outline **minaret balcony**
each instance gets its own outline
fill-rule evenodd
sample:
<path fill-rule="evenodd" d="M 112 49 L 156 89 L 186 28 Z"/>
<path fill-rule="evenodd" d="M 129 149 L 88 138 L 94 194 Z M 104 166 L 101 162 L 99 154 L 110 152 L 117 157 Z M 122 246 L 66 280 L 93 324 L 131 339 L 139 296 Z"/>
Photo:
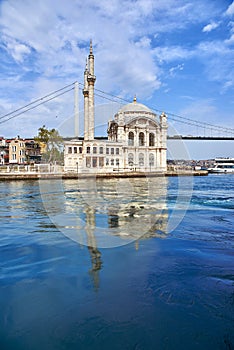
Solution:
<path fill-rule="evenodd" d="M 83 89 L 83 93 L 84 97 L 88 97 L 89 95 L 89 91 L 85 89 Z"/>
<path fill-rule="evenodd" d="M 88 75 L 87 80 L 89 81 L 87 82 L 91 82 L 95 83 L 96 79 L 96 76 L 94 75 Z"/>

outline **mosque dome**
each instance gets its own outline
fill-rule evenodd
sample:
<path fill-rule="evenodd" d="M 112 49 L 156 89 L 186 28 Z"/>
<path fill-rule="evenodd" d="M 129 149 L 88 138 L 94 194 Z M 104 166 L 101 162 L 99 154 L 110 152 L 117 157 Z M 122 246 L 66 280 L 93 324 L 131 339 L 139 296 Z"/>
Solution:
<path fill-rule="evenodd" d="M 120 108 L 115 116 L 115 120 L 118 122 L 121 115 L 124 115 L 125 124 L 134 118 L 138 117 L 142 116 L 141 117 L 145 116 L 146 117 L 155 119 L 156 115 L 155 113 L 146 106 L 143 104 L 137 102 L 136 98 L 135 96 L 133 102 L 130 103 Z"/>
<path fill-rule="evenodd" d="M 132 112 L 148 112 L 152 113 L 152 111 L 146 106 L 142 104 L 135 101 L 133 101 L 133 102 L 126 105 L 122 107 L 119 111 L 119 113 Z"/>

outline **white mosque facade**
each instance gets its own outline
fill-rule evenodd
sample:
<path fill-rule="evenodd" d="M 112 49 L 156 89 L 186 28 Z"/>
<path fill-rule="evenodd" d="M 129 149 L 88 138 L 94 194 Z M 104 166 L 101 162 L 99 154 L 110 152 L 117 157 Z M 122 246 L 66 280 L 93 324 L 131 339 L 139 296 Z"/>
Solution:
<path fill-rule="evenodd" d="M 167 117 L 163 112 L 159 117 L 146 106 L 140 103 L 134 98 L 133 102 L 124 106 L 114 115 L 113 120 L 108 122 L 107 138 L 95 138 L 94 132 L 95 128 L 95 121 L 94 87 L 96 78 L 94 74 L 94 58 L 92 44 L 90 42 L 90 51 L 84 74 L 84 87 L 83 91 L 84 101 L 84 139 L 77 138 L 70 141 L 66 141 L 64 147 L 64 170 L 67 172 L 77 172 L 81 174 L 93 174 L 91 173 L 110 174 L 136 172 L 144 172 L 159 173 L 166 172 L 167 165 L 166 161 L 167 143 Z"/>

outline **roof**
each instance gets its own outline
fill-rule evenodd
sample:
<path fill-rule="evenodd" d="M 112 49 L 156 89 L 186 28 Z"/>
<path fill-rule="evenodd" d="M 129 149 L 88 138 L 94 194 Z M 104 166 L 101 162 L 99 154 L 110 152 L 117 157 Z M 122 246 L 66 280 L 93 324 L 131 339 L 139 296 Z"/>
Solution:
<path fill-rule="evenodd" d="M 148 112 L 153 113 L 148 107 L 140 103 L 136 102 L 135 98 L 133 102 L 126 105 L 121 108 L 118 112 L 119 113 L 124 112 L 122 113 L 129 112 Z"/>

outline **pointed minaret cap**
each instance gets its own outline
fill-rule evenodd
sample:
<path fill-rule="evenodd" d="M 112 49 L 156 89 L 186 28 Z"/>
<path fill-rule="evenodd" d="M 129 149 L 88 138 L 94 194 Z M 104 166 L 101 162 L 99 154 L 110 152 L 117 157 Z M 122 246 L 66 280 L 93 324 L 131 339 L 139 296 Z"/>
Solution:
<path fill-rule="evenodd" d="M 135 94 L 133 101 L 135 104 L 137 101 L 136 95 Z"/>
<path fill-rule="evenodd" d="M 92 43 L 92 39 L 90 39 L 90 53 L 92 56 L 93 52 Z"/>

